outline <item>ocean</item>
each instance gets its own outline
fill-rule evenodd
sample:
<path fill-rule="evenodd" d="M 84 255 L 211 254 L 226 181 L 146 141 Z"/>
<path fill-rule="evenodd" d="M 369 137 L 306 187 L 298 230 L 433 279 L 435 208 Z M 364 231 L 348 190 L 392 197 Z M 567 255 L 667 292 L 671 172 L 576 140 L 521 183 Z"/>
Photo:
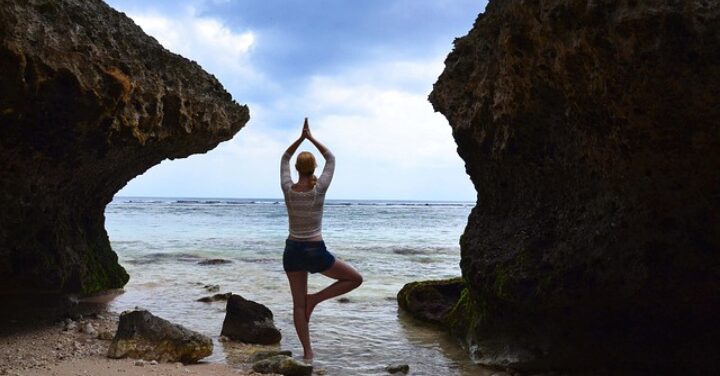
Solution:
<path fill-rule="evenodd" d="M 218 341 L 224 315 L 225 302 L 203 303 L 196 299 L 213 294 L 205 289 L 205 285 L 219 285 L 219 293 L 232 292 L 265 305 L 272 310 L 276 326 L 281 330 L 283 337 L 279 347 L 301 357 L 302 349 L 294 331 L 290 291 L 282 266 L 282 253 L 287 232 L 286 210 L 281 199 L 223 199 L 116 197 L 106 208 L 106 226 L 112 246 L 131 278 L 123 293 L 111 302 L 110 309 L 119 312 L 136 307 L 146 308 L 156 315 L 207 335 L 214 339 L 215 349 L 208 362 L 226 363 L 239 368 L 248 368 L 243 359 L 258 348 L 274 348 Z M 323 236 L 329 250 L 337 257 L 350 263 L 364 276 L 364 284 L 346 296 L 349 301 L 330 300 L 319 305 L 312 316 L 310 332 L 315 354 L 314 367 L 325 369 L 327 375 L 386 375 L 385 365 L 408 363 L 412 375 L 482 375 L 488 372 L 472 363 L 455 340 L 443 332 L 414 320 L 398 309 L 395 297 L 404 284 L 412 281 L 459 276 L 459 239 L 474 203 L 464 202 L 369 201 L 327 200 L 323 222 Z M 317 273 L 309 277 L 309 290 L 313 292 L 333 281 Z M 230 263 L 203 266 L 201 260 L 224 259 Z"/>

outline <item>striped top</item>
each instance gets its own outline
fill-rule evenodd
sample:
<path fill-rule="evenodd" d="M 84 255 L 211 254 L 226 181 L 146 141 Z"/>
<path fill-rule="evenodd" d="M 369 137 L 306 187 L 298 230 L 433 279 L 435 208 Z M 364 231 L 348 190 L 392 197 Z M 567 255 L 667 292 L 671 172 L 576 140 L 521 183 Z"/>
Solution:
<path fill-rule="evenodd" d="M 331 182 L 334 173 L 335 161 L 334 155 L 329 150 L 323 155 L 326 161 L 322 173 L 312 190 L 305 192 L 299 192 L 292 190 L 293 182 L 291 178 L 289 163 L 291 156 L 288 152 L 284 153 L 281 160 L 281 185 L 288 213 L 290 238 L 299 239 L 310 239 L 321 236 L 322 220 L 325 194 Z"/>

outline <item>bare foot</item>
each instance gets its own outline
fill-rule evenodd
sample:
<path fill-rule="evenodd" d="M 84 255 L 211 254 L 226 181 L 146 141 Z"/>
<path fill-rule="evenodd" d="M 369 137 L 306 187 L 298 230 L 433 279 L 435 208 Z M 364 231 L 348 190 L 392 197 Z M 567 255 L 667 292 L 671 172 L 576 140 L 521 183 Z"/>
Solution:
<path fill-rule="evenodd" d="M 308 354 L 308 352 L 304 352 L 303 359 L 304 362 L 308 364 L 312 365 L 314 354 L 311 350 Z"/>
<path fill-rule="evenodd" d="M 314 294 L 308 294 L 306 298 L 306 321 L 309 322 L 312 314 L 318 302 L 316 299 L 316 295 Z"/>

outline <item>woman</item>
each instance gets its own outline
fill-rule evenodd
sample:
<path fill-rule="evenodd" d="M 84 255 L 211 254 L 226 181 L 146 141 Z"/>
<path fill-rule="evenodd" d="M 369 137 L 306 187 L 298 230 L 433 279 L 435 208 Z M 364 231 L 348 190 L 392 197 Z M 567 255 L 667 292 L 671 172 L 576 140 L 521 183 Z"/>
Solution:
<path fill-rule="evenodd" d="M 326 248 L 321 233 L 322 218 L 325 195 L 333 176 L 335 161 L 333 154 L 313 137 L 306 117 L 301 136 L 287 149 L 281 160 L 281 183 L 289 218 L 289 232 L 283 256 L 283 265 L 289 281 L 293 302 L 293 318 L 298 337 L 303 347 L 305 359 L 311 360 L 314 356 L 309 337 L 309 320 L 316 305 L 323 301 L 346 293 L 358 287 L 362 282 L 362 276 L 348 264 L 335 258 Z M 299 153 L 295 166 L 299 174 L 298 182 L 294 184 L 291 178 L 289 163 L 291 157 L 306 138 L 320 151 L 326 161 L 322 174 L 318 179 L 314 175 L 314 171 L 317 166 L 313 154 L 306 151 Z M 320 273 L 337 281 L 318 292 L 313 294 L 307 293 L 308 273 Z"/>

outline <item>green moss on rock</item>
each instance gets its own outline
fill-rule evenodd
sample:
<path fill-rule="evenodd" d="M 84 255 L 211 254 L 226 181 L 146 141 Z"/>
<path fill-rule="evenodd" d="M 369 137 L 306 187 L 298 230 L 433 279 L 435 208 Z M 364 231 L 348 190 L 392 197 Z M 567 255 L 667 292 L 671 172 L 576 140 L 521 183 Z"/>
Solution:
<path fill-rule="evenodd" d="M 461 277 L 447 279 L 412 282 L 405 285 L 397 294 L 397 300 L 400 307 L 411 314 L 414 317 L 420 320 L 437 324 L 443 324 L 446 316 L 453 308 L 457 303 L 461 296 L 465 283 Z"/>

